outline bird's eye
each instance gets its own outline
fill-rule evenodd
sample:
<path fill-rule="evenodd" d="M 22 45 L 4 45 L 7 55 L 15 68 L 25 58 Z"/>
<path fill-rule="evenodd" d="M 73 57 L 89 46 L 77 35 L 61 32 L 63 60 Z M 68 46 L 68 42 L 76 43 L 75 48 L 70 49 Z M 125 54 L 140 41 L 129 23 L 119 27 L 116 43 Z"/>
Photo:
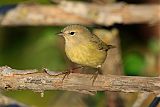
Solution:
<path fill-rule="evenodd" d="M 75 33 L 76 32 L 70 32 L 69 34 L 73 36 Z"/>

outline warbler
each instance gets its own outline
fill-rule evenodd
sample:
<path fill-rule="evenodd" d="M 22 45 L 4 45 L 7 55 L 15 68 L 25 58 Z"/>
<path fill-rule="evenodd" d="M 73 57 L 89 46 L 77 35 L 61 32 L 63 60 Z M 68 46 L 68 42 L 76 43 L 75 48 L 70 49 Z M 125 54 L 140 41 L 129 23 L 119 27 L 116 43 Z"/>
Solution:
<path fill-rule="evenodd" d="M 94 34 L 85 27 L 84 26 L 75 24 L 76 25 L 69 25 L 67 26 L 63 29 L 61 31 L 58 35 L 60 35 L 64 37 L 65 41 L 65 51 L 68 58 L 73 62 L 79 64 L 83 66 L 86 66 L 94 68 L 101 68 L 101 67 L 105 60 L 107 56 L 107 51 L 110 49 L 115 47 L 116 46 L 108 45 L 101 40 Z"/>

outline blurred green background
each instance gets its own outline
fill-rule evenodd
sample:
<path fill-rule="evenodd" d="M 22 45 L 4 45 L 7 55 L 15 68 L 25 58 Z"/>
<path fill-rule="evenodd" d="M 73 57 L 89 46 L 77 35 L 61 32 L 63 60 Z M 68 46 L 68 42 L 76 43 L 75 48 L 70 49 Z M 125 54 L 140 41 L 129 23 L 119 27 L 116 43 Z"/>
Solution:
<path fill-rule="evenodd" d="M 0 54 L 1 58 L 0 63 L 2 65 L 7 65 L 13 67 L 19 67 L 16 69 L 22 69 L 29 68 L 31 69 L 36 68 L 40 69 L 44 67 L 52 69 L 64 70 L 66 63 L 64 60 L 63 53 L 64 50 L 60 49 L 59 44 L 60 46 L 60 39 L 64 39 L 61 37 L 59 37 L 55 34 L 59 31 L 60 31 L 59 27 L 13 27 L 9 28 L 1 28 L 0 33 L 1 37 L 0 48 Z"/>

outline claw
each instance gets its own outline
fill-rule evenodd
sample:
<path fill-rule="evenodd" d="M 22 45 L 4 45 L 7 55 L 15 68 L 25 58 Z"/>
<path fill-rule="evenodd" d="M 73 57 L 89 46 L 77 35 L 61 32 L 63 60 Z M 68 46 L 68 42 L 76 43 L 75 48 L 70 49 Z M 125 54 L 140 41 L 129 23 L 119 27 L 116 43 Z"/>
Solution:
<path fill-rule="evenodd" d="M 79 66 L 81 67 L 72 68 L 71 70 L 67 70 L 66 72 L 63 72 L 59 74 L 56 75 L 58 76 L 59 75 L 63 75 L 64 74 L 62 81 L 63 83 L 63 81 L 66 77 L 67 76 L 68 77 L 71 72 L 72 74 L 74 70 L 83 68 L 83 66 Z"/>
<path fill-rule="evenodd" d="M 92 83 L 92 87 L 93 86 L 96 79 L 98 77 L 99 71 L 95 71 L 97 72 L 93 75 L 92 76 L 90 79 L 90 80 L 93 79 Z"/>
<path fill-rule="evenodd" d="M 62 81 L 62 83 L 66 76 L 67 76 L 68 79 L 69 74 L 73 72 L 70 70 L 68 71 L 67 71 L 63 73 L 64 75 Z"/>
<path fill-rule="evenodd" d="M 96 72 L 95 73 L 90 79 L 90 80 L 93 79 L 92 84 L 93 87 L 95 81 L 98 76 L 98 74 L 102 74 L 102 72 L 100 68 L 101 67 L 98 67 Z"/>

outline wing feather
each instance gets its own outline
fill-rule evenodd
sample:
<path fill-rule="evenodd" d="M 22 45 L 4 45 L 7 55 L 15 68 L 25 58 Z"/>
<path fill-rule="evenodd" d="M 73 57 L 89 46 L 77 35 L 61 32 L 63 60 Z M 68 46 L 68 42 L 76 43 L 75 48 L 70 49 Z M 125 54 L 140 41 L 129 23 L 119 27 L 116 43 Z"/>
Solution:
<path fill-rule="evenodd" d="M 114 48 L 116 47 L 112 45 L 108 45 L 105 43 L 99 38 L 94 34 L 92 34 L 91 41 L 97 44 L 99 48 L 99 50 L 102 50 L 107 51 L 112 48 Z"/>

